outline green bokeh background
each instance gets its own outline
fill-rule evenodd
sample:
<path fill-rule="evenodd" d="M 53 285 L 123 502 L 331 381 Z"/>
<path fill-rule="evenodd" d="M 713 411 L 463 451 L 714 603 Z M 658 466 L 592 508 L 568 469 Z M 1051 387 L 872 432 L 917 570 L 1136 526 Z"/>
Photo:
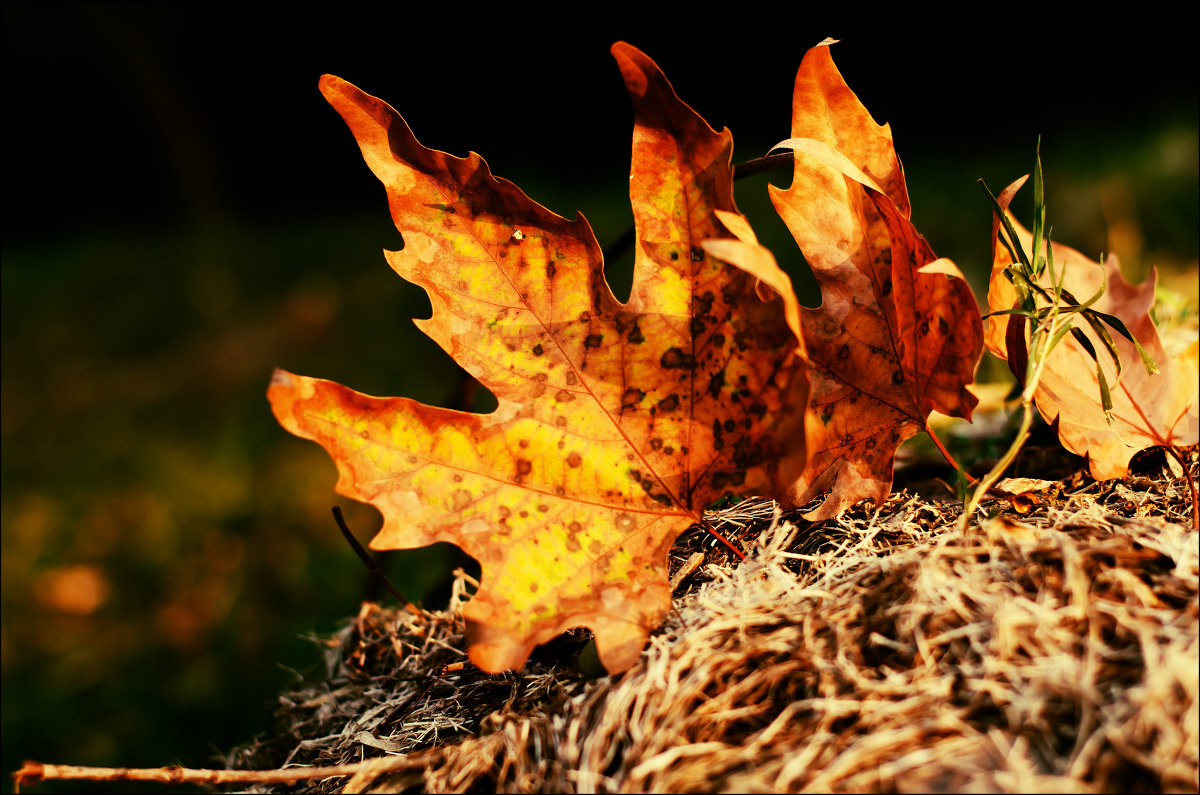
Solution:
<path fill-rule="evenodd" d="M 269 728 L 273 696 L 319 659 L 310 635 L 331 631 L 356 612 L 365 587 L 363 569 L 338 534 L 328 509 L 338 503 L 362 541 L 380 525 L 376 512 L 333 494 L 334 468 L 322 450 L 279 429 L 263 396 L 273 366 L 340 381 L 361 391 L 452 406 L 460 397 L 460 370 L 409 322 L 429 312 L 423 292 L 392 274 L 380 251 L 401 246 L 379 187 L 341 121 L 316 92 L 319 74 L 332 71 L 392 103 L 426 145 L 461 155 L 472 148 L 539 202 L 564 215 L 584 211 L 602 245 L 618 239 L 630 222 L 627 187 L 631 110 L 607 46 L 624 38 L 655 57 L 682 96 L 714 125 L 733 129 L 736 162 L 760 155 L 788 134 L 792 78 L 805 49 L 829 34 L 843 39 L 833 57 L 877 120 L 890 121 L 908 177 L 915 221 L 937 252 L 958 262 L 983 296 L 990 216 L 975 179 L 998 189 L 1029 170 L 1040 133 L 1054 237 L 1092 255 L 1116 250 L 1133 280 L 1157 264 L 1164 279 L 1195 301 L 1197 245 L 1197 77 L 1183 38 L 1129 24 L 1099 36 L 1051 19 L 1042 28 L 970 30 L 889 18 L 883 31 L 862 21 L 779 13 L 668 24 L 609 14 L 584 24 L 531 18 L 521 8 L 482 15 L 397 8 L 264 6 L 249 11 L 187 3 L 167 5 L 4 3 L 2 34 L 7 85 L 2 282 L 2 581 L 3 769 L 11 772 L 26 758 L 71 764 L 211 766 L 214 754 Z M 762 176 L 738 183 L 738 202 L 812 304 L 817 302 L 794 244 L 771 210 Z M 405 592 L 436 607 L 456 555 L 441 548 L 392 554 L 389 570 Z M 629 256 L 609 265 L 616 293 L 628 294 Z"/>

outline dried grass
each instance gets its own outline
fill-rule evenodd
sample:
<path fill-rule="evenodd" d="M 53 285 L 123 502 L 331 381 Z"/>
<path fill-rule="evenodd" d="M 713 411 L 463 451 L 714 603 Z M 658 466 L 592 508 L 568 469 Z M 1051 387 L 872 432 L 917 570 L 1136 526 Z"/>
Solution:
<path fill-rule="evenodd" d="M 716 515 L 717 528 L 737 534 L 751 554 L 734 566 L 717 549 L 707 553 L 709 562 L 680 579 L 672 613 L 634 668 L 622 676 L 590 678 L 574 659 L 583 637 L 565 638 L 518 674 L 488 677 L 469 665 L 439 675 L 445 665 L 465 661 L 460 609 L 469 582 L 461 576 L 449 611 L 417 614 L 369 607 L 329 644 L 329 677 L 283 696 L 279 736 L 231 755 L 232 766 L 323 765 L 403 753 L 416 765 L 402 772 L 311 782 L 301 791 L 708 792 L 862 791 L 1019 792 L 1198 791 L 1200 535 L 1189 527 L 1187 487 L 1164 475 L 1105 484 L 1075 478 L 1062 484 L 1063 492 L 1022 517 L 1000 502 L 966 535 L 954 530 L 957 507 L 897 494 L 877 511 L 850 511 L 836 521 L 809 525 L 764 500 L 749 500 Z M 674 569 L 701 549 L 702 536 L 690 531 L 672 553 Z"/>

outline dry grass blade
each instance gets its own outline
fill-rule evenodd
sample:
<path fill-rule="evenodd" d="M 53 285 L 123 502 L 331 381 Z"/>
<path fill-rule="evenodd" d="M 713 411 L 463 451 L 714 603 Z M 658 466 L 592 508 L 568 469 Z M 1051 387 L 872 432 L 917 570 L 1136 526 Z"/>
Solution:
<path fill-rule="evenodd" d="M 964 534 L 955 528 L 959 507 L 897 494 L 876 511 L 849 511 L 838 520 L 809 525 L 765 500 L 752 500 L 705 517 L 748 552 L 740 565 L 719 545 L 693 573 L 680 575 L 672 613 L 633 669 L 619 677 L 588 678 L 573 661 L 582 639 L 566 639 L 518 674 L 490 677 L 468 667 L 442 675 L 445 665 L 461 659 L 461 589 L 450 611 L 423 616 L 371 607 L 330 648 L 329 677 L 283 697 L 278 737 L 232 755 L 233 766 L 331 765 L 389 754 L 404 770 L 362 772 L 345 790 L 366 792 L 494 790 L 506 792 L 1197 791 L 1200 536 L 1186 525 L 1190 494 L 1165 473 L 1118 482 L 1064 481 L 1059 495 L 1017 515 L 1006 499 L 984 504 L 994 514 Z M 678 566 L 706 548 L 700 528 L 681 537 L 671 560 Z M 347 780 L 331 779 L 292 786 L 286 791 L 335 792 Z M 1193 474 L 1198 464 L 1194 448 L 1187 459 Z"/>

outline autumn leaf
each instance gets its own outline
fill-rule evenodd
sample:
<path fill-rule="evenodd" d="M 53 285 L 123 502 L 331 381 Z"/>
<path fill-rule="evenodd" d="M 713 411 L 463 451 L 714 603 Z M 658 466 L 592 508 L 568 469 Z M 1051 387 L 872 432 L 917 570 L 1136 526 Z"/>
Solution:
<path fill-rule="evenodd" d="M 969 419 L 977 400 L 968 389 L 982 350 L 982 325 L 975 298 L 958 268 L 949 259 L 938 259 L 912 224 L 906 185 L 888 125 L 877 125 L 834 66 L 827 40 L 806 53 L 795 80 L 792 137 L 779 145 L 794 152 L 794 180 L 787 190 L 770 187 L 771 198 L 811 267 L 824 299 L 820 308 L 801 310 L 802 326 L 811 365 L 812 396 L 807 418 L 810 462 L 788 491 L 790 502 L 802 505 L 828 491 L 830 496 L 804 517 L 814 521 L 831 517 L 864 497 L 881 502 L 891 490 L 894 455 L 899 443 L 925 429 L 930 411 Z M 728 261 L 746 263 L 745 253 Z"/>
<path fill-rule="evenodd" d="M 784 273 L 733 269 L 704 253 L 703 240 L 726 235 L 714 213 L 735 213 L 731 185 L 731 135 L 715 131 L 678 98 L 657 65 L 634 47 L 619 42 L 612 48 L 636 110 L 630 188 L 637 234 L 633 291 L 627 304 L 617 301 L 605 281 L 600 250 L 586 219 L 566 220 L 532 201 L 511 183 L 494 177 L 478 154 L 460 158 L 422 147 L 393 108 L 332 75 L 321 78 L 321 91 L 349 125 L 370 168 L 386 186 L 392 216 L 406 243 L 402 251 L 385 253 L 395 272 L 427 290 L 434 314 L 415 323 L 496 396 L 499 407 L 486 416 L 427 406 L 408 399 L 368 397 L 332 382 L 277 371 L 268 393 L 276 417 L 289 431 L 324 445 L 338 466 L 338 492 L 377 506 L 385 518 L 374 549 L 411 548 L 448 540 L 481 563 L 481 587 L 465 608 L 471 660 L 489 673 L 522 667 L 532 648 L 573 627 L 591 627 L 601 661 L 611 673 L 628 669 L 638 657 L 648 634 L 670 607 L 666 552 L 678 534 L 701 519 L 704 508 L 727 493 L 776 494 L 804 465 L 803 411 L 807 395 L 800 340 L 786 322 L 798 306 Z M 769 302 L 755 294 L 758 279 L 781 288 Z"/>
<path fill-rule="evenodd" d="M 1133 342 L 1112 330 L 1109 334 L 1122 364 L 1119 375 L 1106 353 L 1104 344 L 1088 323 L 1076 323 L 1096 351 L 1112 397 L 1112 423 L 1104 414 L 1095 361 L 1074 336 L 1068 335 L 1050 352 L 1034 393 L 1034 403 L 1047 423 L 1056 423 L 1060 440 L 1067 449 L 1088 459 L 1092 476 L 1101 480 L 1125 477 L 1131 457 L 1138 451 L 1155 446 L 1182 447 L 1198 443 L 1198 429 L 1200 343 L 1194 339 L 1177 350 L 1166 350 L 1150 315 L 1155 296 L 1156 270 L 1140 285 L 1130 287 L 1121 274 L 1117 258 L 1111 253 L 1103 265 L 1064 245 L 1050 241 L 1054 270 L 1062 275 L 1064 289 L 1081 302 L 1104 290 L 1091 308 L 1120 319 L 1157 367 L 1157 375 L 1149 372 Z M 1001 359 L 1024 358 L 1028 343 L 1028 330 L 1022 339 L 1018 314 L 989 316 L 985 339 L 988 350 Z M 1007 248 L 997 243 L 998 219 L 993 226 L 993 264 L 987 301 L 992 312 L 1010 310 L 1018 304 L 1018 295 L 1003 270 L 1014 263 Z M 1004 212 L 1026 178 L 1022 177 L 1000 193 L 998 200 Z M 1017 244 L 1031 251 L 1032 235 L 1008 214 L 1017 234 Z M 1050 287 L 1048 270 L 1043 272 L 1042 286 Z M 1010 357 L 1010 344 L 1016 348 Z"/>

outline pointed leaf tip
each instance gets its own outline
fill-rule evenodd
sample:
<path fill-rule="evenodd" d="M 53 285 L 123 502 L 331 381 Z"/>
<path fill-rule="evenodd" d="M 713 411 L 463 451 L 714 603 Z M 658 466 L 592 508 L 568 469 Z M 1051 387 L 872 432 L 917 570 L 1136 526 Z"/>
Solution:
<path fill-rule="evenodd" d="M 806 53 L 794 81 L 792 136 L 782 144 L 794 152 L 794 178 L 788 190 L 770 189 L 773 204 L 798 243 L 820 286 L 824 303 L 817 309 L 802 309 L 802 328 L 811 363 L 812 398 L 808 415 L 810 462 L 789 493 L 789 500 L 800 505 L 829 492 L 823 504 L 804 516 L 810 520 L 826 519 L 865 497 L 881 503 L 891 489 L 894 456 L 899 443 L 925 429 L 930 411 L 969 418 L 977 400 L 968 389 L 983 346 L 981 320 L 974 296 L 958 269 L 937 257 L 910 221 L 907 188 L 888 126 L 877 124 L 834 66 L 828 39 Z"/>

